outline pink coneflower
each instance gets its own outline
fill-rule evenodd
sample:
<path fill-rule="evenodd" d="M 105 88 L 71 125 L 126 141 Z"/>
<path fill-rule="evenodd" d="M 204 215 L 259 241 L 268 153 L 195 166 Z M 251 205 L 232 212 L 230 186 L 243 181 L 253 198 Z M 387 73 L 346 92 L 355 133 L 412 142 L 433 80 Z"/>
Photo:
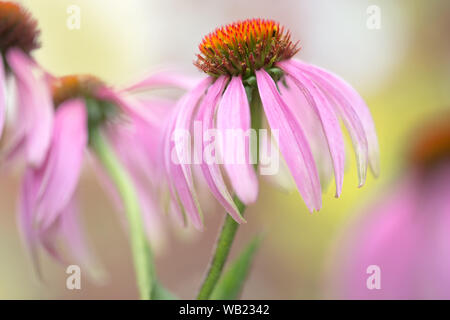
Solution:
<path fill-rule="evenodd" d="M 147 258 L 147 246 L 142 226 L 146 224 L 148 237 L 154 240 L 159 224 L 159 209 L 155 192 L 158 182 L 151 179 L 157 179 L 159 157 L 147 154 L 142 150 L 159 150 L 162 136 L 162 125 L 164 118 L 161 108 L 168 107 L 167 102 L 159 101 L 149 101 L 129 95 L 128 90 L 122 91 L 113 90 L 93 76 L 67 76 L 51 80 L 51 88 L 55 113 L 50 146 L 44 162 L 39 167 L 27 166 L 24 178 L 21 197 L 20 219 L 27 243 L 35 259 L 37 254 L 36 249 L 40 244 L 60 260 L 55 236 L 63 236 L 66 240 L 77 260 L 83 263 L 88 256 L 80 228 L 76 222 L 77 216 L 75 193 L 86 151 L 90 151 L 100 164 L 99 170 L 104 170 L 113 188 L 113 193 L 120 196 L 121 204 L 127 216 L 137 275 L 142 297 L 149 297 L 151 288 L 149 273 L 151 260 Z M 167 74 L 159 73 L 132 87 L 133 90 L 156 85 L 178 85 Z"/>
<path fill-rule="evenodd" d="M 378 174 L 378 145 L 374 125 L 369 110 L 360 95 L 345 81 L 329 72 L 292 58 L 300 50 L 297 43 L 292 42 L 288 30 L 271 20 L 253 19 L 234 23 L 218 29 L 203 39 L 195 65 L 209 76 L 179 101 L 177 112 L 167 133 L 166 167 L 171 185 L 172 195 L 188 215 L 196 227 L 202 228 L 201 212 L 196 196 L 191 170 L 187 163 L 175 164 L 171 150 L 177 147 L 173 137 L 175 130 L 192 130 L 194 120 L 202 121 L 203 133 L 213 128 L 222 131 L 232 129 L 247 131 L 252 128 L 259 130 L 263 112 L 271 129 L 279 133 L 278 147 L 309 210 L 319 210 L 321 206 L 321 185 L 312 146 L 320 146 L 327 148 L 319 152 L 332 160 L 336 185 L 336 197 L 341 194 L 344 172 L 345 150 L 339 119 L 343 120 L 352 139 L 358 164 L 359 186 L 364 185 L 368 163 L 374 172 Z M 258 181 L 248 148 L 236 148 L 232 140 L 225 138 L 220 149 L 222 156 L 236 155 L 236 158 L 245 159 L 245 164 L 225 163 L 223 167 L 233 191 L 229 190 L 218 163 L 201 163 L 201 169 L 205 180 L 215 197 L 235 220 L 240 223 L 244 221 L 233 199 L 233 193 L 246 205 L 257 200 Z"/>
<path fill-rule="evenodd" d="M 53 116 L 51 98 L 46 82 L 46 74 L 37 64 L 30 55 L 32 51 L 40 47 L 38 40 L 39 32 L 36 21 L 18 4 L 6 1 L 0 1 L 0 132 L 3 132 L 6 111 L 14 111 L 16 115 L 7 144 L 7 151 L 10 157 L 19 153 L 23 154 L 28 164 L 38 167 L 43 161 L 50 142 L 51 136 Z M 12 106 L 7 106 L 7 97 L 14 94 L 16 88 L 17 106 Z"/>
<path fill-rule="evenodd" d="M 343 276 L 338 276 L 334 265 L 333 278 L 340 279 L 339 289 L 343 297 L 361 299 L 450 299 L 450 243 L 449 239 L 450 203 L 450 114 L 444 114 L 424 127 L 415 131 L 413 136 L 414 144 L 409 153 L 407 168 L 391 187 L 386 195 L 379 198 L 354 227 L 347 238 L 348 243 L 339 254 L 345 263 Z M 379 271 L 376 275 L 373 270 L 366 271 L 369 266 L 377 266 Z"/>

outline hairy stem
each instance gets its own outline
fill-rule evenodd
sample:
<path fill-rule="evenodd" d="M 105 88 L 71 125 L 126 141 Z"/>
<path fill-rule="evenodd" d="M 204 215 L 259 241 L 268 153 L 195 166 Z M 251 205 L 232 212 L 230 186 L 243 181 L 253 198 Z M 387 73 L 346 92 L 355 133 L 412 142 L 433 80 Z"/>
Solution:
<path fill-rule="evenodd" d="M 209 299 L 220 278 L 226 262 L 239 225 L 231 216 L 227 214 L 218 239 L 212 260 L 205 279 L 198 294 L 197 299 L 200 300 L 205 300 Z M 243 214 L 245 210 L 245 206 L 236 196 L 234 200 L 241 214 Z"/>

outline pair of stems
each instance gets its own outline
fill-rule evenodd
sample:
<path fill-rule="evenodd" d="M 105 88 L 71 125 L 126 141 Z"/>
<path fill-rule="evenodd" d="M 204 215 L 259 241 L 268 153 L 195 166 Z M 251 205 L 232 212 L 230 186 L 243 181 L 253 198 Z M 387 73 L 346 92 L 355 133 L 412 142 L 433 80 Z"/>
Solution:
<path fill-rule="evenodd" d="M 115 153 L 102 136 L 99 130 L 95 130 L 90 133 L 91 144 L 101 162 L 116 186 L 124 205 L 129 225 L 131 246 L 138 287 L 141 299 L 145 300 L 151 298 L 152 294 L 152 289 L 157 286 L 155 279 L 155 270 L 152 256 L 142 224 L 142 218 L 138 199 L 134 184 L 123 166 L 118 159 Z M 201 300 L 205 300 L 209 299 L 221 276 L 239 226 L 240 225 L 227 214 L 217 242 L 215 251 L 204 281 L 201 286 L 197 299 Z M 252 128 L 257 129 L 261 128 L 261 100 L 257 89 L 249 87 L 247 93 L 252 116 Z M 240 201 L 238 197 L 234 197 L 234 201 L 242 216 L 245 210 L 245 205 Z M 257 168 L 258 158 L 255 165 L 255 171 Z M 257 141 L 257 155 L 259 141 Z"/>
<path fill-rule="evenodd" d="M 140 298 L 144 300 L 150 299 L 154 280 L 154 272 L 155 273 L 152 256 L 142 225 L 142 219 L 136 191 L 132 181 L 125 169 L 110 146 L 98 131 L 93 131 L 91 135 L 91 145 L 100 161 L 117 188 L 123 202 L 129 225 L 130 241 Z M 197 298 L 204 300 L 209 299 L 222 273 L 238 228 L 239 224 L 232 219 L 230 215 L 227 215 L 225 220 L 209 270 L 201 288 Z M 235 202 L 241 214 L 245 211 L 245 207 L 239 199 L 235 197 Z"/>

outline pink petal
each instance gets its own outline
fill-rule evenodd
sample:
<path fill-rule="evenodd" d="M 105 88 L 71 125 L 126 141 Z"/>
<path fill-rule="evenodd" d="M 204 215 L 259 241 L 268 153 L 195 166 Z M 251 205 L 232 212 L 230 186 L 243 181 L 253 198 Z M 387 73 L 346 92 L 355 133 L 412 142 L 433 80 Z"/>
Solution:
<path fill-rule="evenodd" d="M 11 119 L 11 129 L 8 133 L 8 137 L 5 141 L 4 151 L 5 155 L 4 160 L 4 166 L 9 166 L 17 163 L 18 161 L 27 160 L 26 155 L 26 137 L 29 119 L 30 115 L 29 108 L 23 108 L 22 105 L 20 92 L 23 91 L 24 84 L 15 77 L 10 77 L 11 81 L 11 85 L 6 89 L 12 91 L 7 93 L 11 95 L 11 99 L 15 99 L 11 103 L 16 109 L 13 113 Z"/>
<path fill-rule="evenodd" d="M 52 143 L 44 169 L 45 170 L 43 179 L 39 194 L 36 218 L 39 223 L 45 228 L 51 225 L 66 206 L 72 197 L 79 179 L 83 159 L 83 155 L 87 145 L 88 136 L 87 127 L 87 114 L 85 104 L 80 100 L 68 100 L 59 106 L 56 112 Z"/>
<path fill-rule="evenodd" d="M 156 191 L 151 189 L 141 178 L 134 173 L 131 174 L 137 191 L 142 212 L 142 218 L 144 227 L 151 246 L 156 251 L 160 250 L 164 245 L 167 240 L 167 237 L 165 233 L 166 229 L 162 218 L 162 212 L 157 201 L 154 197 Z"/>
<path fill-rule="evenodd" d="M 193 89 L 199 82 L 198 78 L 189 77 L 184 75 L 166 71 L 164 72 L 160 72 L 153 74 L 134 84 L 125 88 L 123 91 L 145 90 L 152 89 L 160 87 L 164 88 L 171 87 L 179 88 L 189 90 Z"/>
<path fill-rule="evenodd" d="M 330 153 L 327 140 L 320 120 L 316 112 L 311 106 L 303 93 L 294 82 L 291 77 L 284 77 L 285 84 L 278 86 L 283 99 L 294 115 L 302 128 L 309 144 L 319 171 L 319 175 L 322 189 L 324 189 L 334 177 L 333 166 L 333 162 Z M 280 171 L 282 171 L 284 163 L 286 173 L 288 174 L 292 181 L 293 188 L 296 189 L 295 183 L 292 179 L 284 160 L 280 164 Z"/>
<path fill-rule="evenodd" d="M 189 165 L 178 159 L 181 164 L 173 162 L 172 155 L 179 157 L 178 153 L 172 151 L 177 150 L 173 137 L 174 130 L 185 130 L 189 131 L 192 115 L 201 97 L 210 83 L 211 79 L 207 78 L 199 84 L 191 91 L 181 98 L 173 114 L 173 118 L 169 123 L 165 137 L 166 141 L 165 158 L 165 163 L 166 169 L 169 179 L 169 188 L 174 202 L 180 202 L 184 210 L 190 218 L 195 227 L 199 229 L 203 227 L 200 208 L 195 190 L 191 171 Z"/>
<path fill-rule="evenodd" d="M 358 155 L 360 172 L 360 185 L 364 184 L 367 158 L 369 159 L 371 168 L 374 174 L 378 176 L 379 170 L 379 149 L 378 142 L 373 120 L 369 110 L 363 99 L 360 96 L 349 84 L 339 77 L 318 67 L 306 64 L 292 59 L 292 63 L 311 75 L 312 79 L 318 83 L 322 87 L 336 100 L 338 109 L 339 109 L 348 129 L 354 143 Z M 366 152 L 368 155 L 361 154 Z"/>
<path fill-rule="evenodd" d="M 302 91 L 306 98 L 310 107 L 315 111 L 319 118 L 327 140 L 330 155 L 333 161 L 336 185 L 336 196 L 339 197 L 341 193 L 343 183 L 345 160 L 345 146 L 339 122 L 333 110 L 330 102 L 318 86 L 314 83 L 299 70 L 287 61 L 280 63 L 280 65 L 284 71 L 285 71 L 289 74 L 296 85 Z"/>
<path fill-rule="evenodd" d="M 67 246 L 70 251 L 70 255 L 74 260 L 91 273 L 94 278 L 98 278 L 95 274 L 100 271 L 96 260 L 93 254 L 84 231 L 79 220 L 79 209 L 75 199 L 75 197 L 73 197 L 62 211 L 57 222 L 58 226 L 57 234 L 63 237 Z"/>
<path fill-rule="evenodd" d="M 219 167 L 216 161 L 209 163 L 203 159 L 200 165 L 203 175 L 207 184 L 214 196 L 230 215 L 239 223 L 245 222 L 245 220 L 240 213 L 234 202 L 232 197 L 228 190 Z M 203 133 L 214 128 L 214 116 L 215 110 L 227 81 L 226 76 L 220 76 L 209 89 L 199 108 L 197 118 L 203 122 Z M 203 143 L 201 143 L 195 151 L 200 158 L 203 153 Z"/>
<path fill-rule="evenodd" d="M 50 143 L 53 123 L 53 105 L 50 91 L 45 80 L 45 75 L 41 70 L 37 70 L 36 64 L 18 49 L 10 49 L 6 55 L 8 63 L 13 71 L 18 81 L 19 106 L 19 113 L 26 126 L 26 136 L 25 145 L 27 158 L 29 163 L 34 166 L 39 166 L 44 160 Z M 40 77 L 34 74 L 36 72 L 42 73 Z"/>
<path fill-rule="evenodd" d="M 171 161 L 169 156 L 166 164 L 168 175 L 170 180 L 169 184 L 169 188 L 174 202 L 180 202 L 182 206 L 184 211 L 190 218 L 195 227 L 200 230 L 203 228 L 202 218 L 201 215 L 201 211 L 193 184 L 192 180 L 190 181 L 186 180 L 186 178 L 180 166 L 175 164 Z"/>
<path fill-rule="evenodd" d="M 126 94 L 117 92 L 110 88 L 104 87 L 98 90 L 97 95 L 101 99 L 108 100 L 114 103 L 124 111 L 128 115 L 135 118 L 138 118 L 149 123 L 153 123 L 158 122 L 158 118 L 142 103 L 137 99 Z"/>
<path fill-rule="evenodd" d="M 161 180 L 160 171 L 162 168 L 158 160 L 152 157 L 159 157 L 156 151 L 161 150 L 162 145 L 156 138 L 162 134 L 158 128 L 153 128 L 148 125 L 144 125 L 138 121 L 131 122 L 131 128 L 123 125 L 115 125 L 107 131 L 110 140 L 117 154 L 129 173 L 135 185 L 142 211 L 142 215 L 144 226 L 153 249 L 158 249 L 165 243 L 164 228 L 161 217 L 162 209 L 154 198 L 158 190 L 161 186 L 158 184 Z"/>
<path fill-rule="evenodd" d="M 182 100 L 178 107 L 178 114 L 176 118 L 175 127 L 178 130 L 184 130 L 190 132 L 191 127 L 194 114 L 200 97 L 199 93 L 203 94 L 211 83 L 211 78 L 207 78 L 201 82 L 197 88 L 198 90 L 195 95 L 193 90 L 193 96 L 188 95 L 186 100 Z M 190 165 L 182 162 L 180 165 L 185 175 L 189 178 L 192 174 L 190 169 Z"/>
<path fill-rule="evenodd" d="M 78 211 L 72 198 L 66 207 L 62 209 L 58 218 L 55 222 L 46 228 L 36 225 L 35 215 L 37 202 L 40 188 L 42 184 L 45 172 L 44 168 L 40 170 L 36 170 L 32 168 L 27 168 L 24 177 L 21 194 L 18 219 L 24 239 L 25 243 L 31 254 L 33 264 L 37 271 L 41 277 L 38 253 L 38 248 L 42 245 L 48 253 L 61 263 L 66 265 L 72 263 L 64 257 L 58 245 L 60 237 L 65 239 L 70 251 L 71 256 L 75 259 L 77 264 L 82 264 L 93 276 L 97 269 L 95 260 L 91 254 L 85 241 L 83 233 L 77 220 Z"/>
<path fill-rule="evenodd" d="M 83 270 L 95 281 L 102 281 L 104 277 L 104 272 L 93 255 L 88 243 L 84 232 L 79 220 L 79 210 L 74 196 L 69 202 L 65 208 L 63 208 L 57 220 L 46 229 L 39 228 L 39 242 L 47 252 L 49 254 L 60 263 L 66 266 L 72 264 L 80 265 Z"/>
<path fill-rule="evenodd" d="M 162 166 L 162 158 L 159 153 L 162 146 L 161 136 L 163 131 L 158 128 L 154 128 L 148 124 L 141 124 L 138 120 L 127 123 L 115 124 L 105 127 L 109 140 L 113 146 L 121 160 L 126 166 L 136 167 L 140 170 L 142 175 L 150 181 L 157 177 Z"/>
<path fill-rule="evenodd" d="M 3 58 L 4 57 L 0 56 L 0 137 L 2 136 L 4 125 L 5 120 L 6 104 L 6 82 L 4 66 L 3 62 Z"/>
<path fill-rule="evenodd" d="M 246 204 L 256 201 L 258 193 L 258 181 L 256 176 L 254 167 L 251 161 L 249 149 L 250 139 L 245 137 L 245 134 L 249 132 L 251 124 L 250 108 L 244 86 L 240 77 L 232 77 L 232 78 L 220 102 L 217 113 L 217 129 L 221 132 L 223 141 L 222 152 L 224 159 L 224 167 L 230 179 L 232 186 L 240 200 Z M 226 130 L 236 132 L 239 136 L 232 135 Z M 234 139 L 240 139 L 237 143 Z M 240 159 L 244 162 L 239 163 Z"/>
<path fill-rule="evenodd" d="M 321 190 L 319 178 L 317 170 L 312 153 L 301 128 L 279 94 L 274 82 L 267 72 L 262 69 L 256 72 L 258 88 L 259 92 L 267 119 L 272 130 L 279 130 L 279 147 L 293 176 L 298 188 L 310 211 L 321 209 Z"/>
<path fill-rule="evenodd" d="M 164 166 L 165 172 L 167 176 L 167 185 L 170 197 L 169 202 L 169 211 L 175 214 L 182 225 L 186 226 L 187 222 L 186 221 L 185 211 L 179 199 L 174 182 L 171 178 L 174 171 L 173 171 L 171 155 L 172 150 L 171 139 L 171 134 L 172 132 L 176 114 L 174 111 L 171 116 L 171 120 L 169 120 L 167 124 L 164 132 L 163 143 L 164 148 L 163 149 Z M 199 211 L 194 214 L 196 215 L 201 215 L 200 208 L 195 208 Z M 202 224 L 197 228 L 202 229 Z M 179 174 L 177 171 L 175 174 Z"/>
<path fill-rule="evenodd" d="M 32 169 L 28 168 L 25 172 L 22 184 L 19 203 L 18 222 L 24 243 L 29 252 L 34 266 L 39 276 L 40 276 L 40 269 L 37 250 L 39 243 L 39 235 L 35 227 L 34 221 L 35 223 L 34 211 L 36 203 L 36 200 L 39 189 L 40 182 L 42 179 L 42 173 Z"/>

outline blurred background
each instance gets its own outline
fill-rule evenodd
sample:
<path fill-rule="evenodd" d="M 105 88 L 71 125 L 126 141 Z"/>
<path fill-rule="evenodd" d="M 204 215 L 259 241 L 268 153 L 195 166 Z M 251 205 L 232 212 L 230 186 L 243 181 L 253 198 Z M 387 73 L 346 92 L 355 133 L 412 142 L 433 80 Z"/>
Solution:
<path fill-rule="evenodd" d="M 319 213 L 310 214 L 297 192 L 287 195 L 263 180 L 258 203 L 247 210 L 247 224 L 241 227 L 232 254 L 236 254 L 253 235 L 264 231 L 265 236 L 241 298 L 260 299 L 315 299 L 336 297 L 328 280 L 332 277 L 336 257 L 332 254 L 351 221 L 403 172 L 405 148 L 414 140 L 414 129 L 426 118 L 450 106 L 450 2 L 446 0 L 419 1 L 415 0 L 345 0 L 341 1 L 325 0 L 223 0 L 127 0 L 26 0 L 20 1 L 37 18 L 41 31 L 42 48 L 35 52 L 36 60 L 52 74 L 91 73 L 115 85 L 125 84 L 165 65 L 190 74 L 201 76 L 192 64 L 201 38 L 219 26 L 236 20 L 257 17 L 275 19 L 290 29 L 294 39 L 301 39 L 302 49 L 297 57 L 335 72 L 351 83 L 369 104 L 377 129 L 381 153 L 381 175 L 376 180 L 370 173 L 365 186 L 358 190 L 355 161 L 352 153 L 348 152 L 348 164 L 341 199 L 335 199 L 333 183 L 325 190 L 323 208 Z M 20 174 L 15 172 L 3 174 L 0 184 L 0 299 L 42 299 L 135 299 L 137 295 L 126 233 L 120 223 L 116 209 L 103 192 L 90 167 L 86 166 L 78 192 L 83 211 L 82 217 L 93 247 L 107 274 L 104 284 L 96 284 L 82 277 L 82 290 L 67 291 L 65 267 L 43 255 L 43 280 L 38 279 L 20 239 L 15 214 Z M 203 233 L 191 230 L 168 232 L 167 239 L 157 252 L 157 273 L 162 282 L 177 295 L 183 298 L 194 298 L 207 265 L 224 215 L 217 205 L 208 209 Z M 81 29 L 70 30 L 66 25 L 70 5 L 80 6 L 81 12 Z M 370 23 L 373 13 L 371 5 L 379 9 L 379 25 Z"/>

